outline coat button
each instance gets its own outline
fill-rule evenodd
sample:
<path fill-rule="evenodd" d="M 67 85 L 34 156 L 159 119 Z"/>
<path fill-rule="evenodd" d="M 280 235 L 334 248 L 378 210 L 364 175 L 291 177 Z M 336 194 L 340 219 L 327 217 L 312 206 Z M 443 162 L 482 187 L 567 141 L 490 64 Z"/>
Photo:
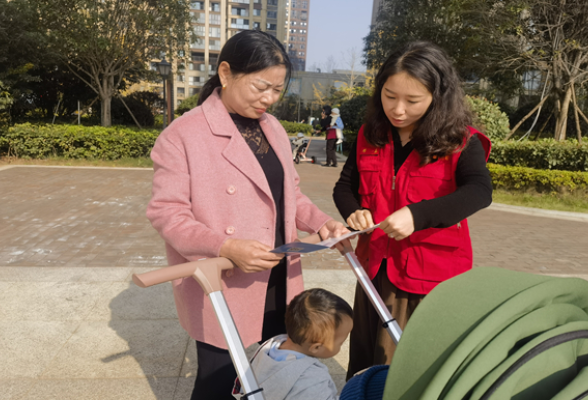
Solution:
<path fill-rule="evenodd" d="M 227 227 L 225 232 L 227 233 L 225 234 L 231 235 L 235 233 L 235 228 L 233 226 L 229 226 L 230 227 Z"/>
<path fill-rule="evenodd" d="M 236 188 L 232 185 L 227 188 L 227 193 L 231 195 L 235 194 L 236 190 Z"/>

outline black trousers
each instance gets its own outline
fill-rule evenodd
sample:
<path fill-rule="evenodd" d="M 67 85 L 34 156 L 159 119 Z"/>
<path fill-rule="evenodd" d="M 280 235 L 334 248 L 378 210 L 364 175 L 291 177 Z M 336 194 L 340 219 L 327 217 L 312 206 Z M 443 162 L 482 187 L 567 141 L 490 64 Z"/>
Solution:
<path fill-rule="evenodd" d="M 190 400 L 205 400 L 209 399 L 222 400 L 235 400 L 231 393 L 235 379 L 237 375 L 228 351 L 196 340 L 198 370 L 194 388 Z M 277 266 L 273 268 L 270 274 L 266 296 L 264 318 L 262 332 L 262 342 L 267 340 L 277 335 L 286 333 L 284 317 L 286 308 L 286 280 L 287 272 L 286 259 L 284 258 Z"/>
<path fill-rule="evenodd" d="M 337 166 L 336 147 L 336 143 L 337 139 L 327 139 L 326 142 L 326 164 L 329 165 Z"/>

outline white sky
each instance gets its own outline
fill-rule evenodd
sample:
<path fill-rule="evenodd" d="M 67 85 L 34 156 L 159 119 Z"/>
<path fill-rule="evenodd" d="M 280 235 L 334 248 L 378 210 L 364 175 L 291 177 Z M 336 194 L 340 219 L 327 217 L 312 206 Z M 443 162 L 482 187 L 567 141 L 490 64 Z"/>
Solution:
<path fill-rule="evenodd" d="M 308 72 L 314 63 L 325 71 L 328 57 L 333 56 L 336 62 L 336 69 L 348 69 L 348 61 L 344 60 L 349 58 L 348 54 L 353 48 L 361 60 L 363 55 L 363 39 L 369 32 L 372 10 L 373 0 L 309 0 L 310 5 L 309 16 L 309 25 L 306 68 Z M 356 69 L 365 70 L 365 66 L 358 63 Z"/>

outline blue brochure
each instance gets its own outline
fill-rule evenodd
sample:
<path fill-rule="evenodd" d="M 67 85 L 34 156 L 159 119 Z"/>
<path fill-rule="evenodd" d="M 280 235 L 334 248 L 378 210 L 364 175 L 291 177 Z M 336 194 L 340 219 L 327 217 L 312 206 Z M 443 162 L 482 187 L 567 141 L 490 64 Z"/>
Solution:
<path fill-rule="evenodd" d="M 378 224 L 364 230 L 351 232 L 336 238 L 329 238 L 317 244 L 312 244 L 299 241 L 282 245 L 270 251 L 273 253 L 296 254 L 300 254 L 309 253 L 330 248 L 342 240 L 352 238 L 360 234 L 368 233 L 379 227 L 379 224 Z"/>

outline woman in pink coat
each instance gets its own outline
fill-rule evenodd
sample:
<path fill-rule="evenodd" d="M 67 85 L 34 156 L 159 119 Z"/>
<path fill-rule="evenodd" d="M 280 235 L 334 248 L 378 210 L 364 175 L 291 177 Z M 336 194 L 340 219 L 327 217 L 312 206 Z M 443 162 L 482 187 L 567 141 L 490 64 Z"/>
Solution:
<path fill-rule="evenodd" d="M 296 239 L 298 229 L 308 232 L 318 232 L 323 238 L 338 236 L 347 231 L 344 226 L 319 210 L 298 188 L 299 178 L 293 166 L 289 138 L 280 123 L 265 110 L 278 100 L 290 77 L 291 65 L 287 53 L 277 39 L 261 31 L 243 31 L 228 40 L 219 55 L 217 73 L 203 87 L 197 107 L 173 122 L 158 138 L 151 154 L 154 164 L 152 199 L 148 205 L 147 216 L 165 241 L 169 265 L 206 258 L 222 256 L 231 259 L 239 267 L 225 274 L 223 281 L 224 293 L 245 347 L 285 332 L 284 319 L 286 304 L 303 289 L 300 260 L 298 256 L 285 257 L 268 252 L 273 248 Z M 232 399 L 231 391 L 236 374 L 214 312 L 198 284 L 191 277 L 173 282 L 174 294 L 180 322 L 189 335 L 196 340 L 199 366 L 192 399 Z"/>

